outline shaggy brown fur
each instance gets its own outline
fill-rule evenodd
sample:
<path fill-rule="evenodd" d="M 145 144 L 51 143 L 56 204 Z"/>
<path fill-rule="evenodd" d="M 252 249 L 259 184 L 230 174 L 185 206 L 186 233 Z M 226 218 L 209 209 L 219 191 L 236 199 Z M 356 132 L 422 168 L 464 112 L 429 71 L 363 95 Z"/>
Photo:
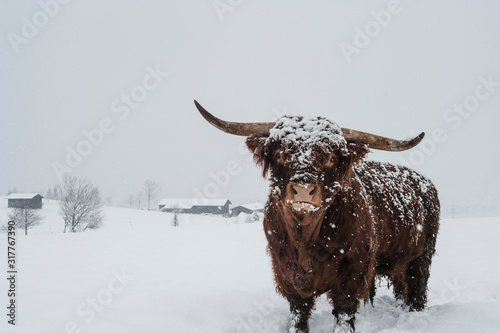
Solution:
<path fill-rule="evenodd" d="M 366 145 L 346 143 L 343 139 L 336 144 L 317 144 L 309 145 L 308 161 L 298 166 L 291 161 L 306 147 L 299 144 L 284 144 L 281 140 L 264 136 L 249 136 L 246 144 L 254 156 L 256 163 L 263 167 L 263 176 L 270 175 L 271 188 L 265 212 L 264 229 L 267 239 L 278 292 L 289 301 L 293 327 L 298 332 L 308 332 L 308 321 L 316 298 L 326 292 L 331 303 L 337 324 L 354 332 L 354 320 L 360 301 L 374 300 L 376 276 L 387 276 L 393 285 L 395 296 L 403 300 L 410 310 L 422 310 L 426 303 L 426 293 L 431 259 L 435 251 L 436 236 L 438 232 L 440 207 L 436 189 L 428 179 L 407 168 L 384 163 L 363 161 L 368 149 Z M 289 184 L 291 180 L 301 183 L 316 184 L 321 192 L 323 205 L 313 212 L 302 212 L 291 209 L 287 204 L 290 194 Z"/>

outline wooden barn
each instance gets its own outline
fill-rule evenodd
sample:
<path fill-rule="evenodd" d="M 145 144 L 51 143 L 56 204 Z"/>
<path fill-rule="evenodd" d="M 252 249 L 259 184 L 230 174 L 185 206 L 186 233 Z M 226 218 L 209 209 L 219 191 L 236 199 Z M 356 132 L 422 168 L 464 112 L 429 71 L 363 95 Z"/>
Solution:
<path fill-rule="evenodd" d="M 229 206 L 231 203 L 229 199 L 206 199 L 202 200 L 186 199 L 164 199 L 159 202 L 159 210 L 163 212 L 174 212 L 186 214 L 200 214 L 223 215 L 229 215 Z"/>
<path fill-rule="evenodd" d="M 42 202 L 43 196 L 37 193 L 12 193 L 6 197 L 8 200 L 8 208 L 22 208 L 41 209 L 43 204 Z"/>
<path fill-rule="evenodd" d="M 235 207 L 230 210 L 230 217 L 237 216 L 242 213 L 248 214 L 259 213 L 263 213 L 264 209 L 264 205 L 260 203 L 250 203 L 252 204 L 248 204 L 237 206 Z"/>

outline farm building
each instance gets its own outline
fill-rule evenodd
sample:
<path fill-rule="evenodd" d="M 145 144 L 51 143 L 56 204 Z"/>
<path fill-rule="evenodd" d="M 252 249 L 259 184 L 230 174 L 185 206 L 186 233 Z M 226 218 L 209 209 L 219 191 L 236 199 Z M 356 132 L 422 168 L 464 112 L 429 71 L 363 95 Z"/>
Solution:
<path fill-rule="evenodd" d="M 37 193 L 12 193 L 6 197 L 8 200 L 8 208 L 21 208 L 42 209 L 42 200 L 43 196 Z"/>
<path fill-rule="evenodd" d="M 229 199 L 208 199 L 204 200 L 186 199 L 164 199 L 159 202 L 159 210 L 165 212 L 174 212 L 188 214 L 202 214 L 225 215 L 229 215 L 229 206 L 231 203 Z"/>
<path fill-rule="evenodd" d="M 250 203 L 252 204 L 248 204 L 237 206 L 235 207 L 230 210 L 230 217 L 237 216 L 242 213 L 248 214 L 259 213 L 263 213 L 264 209 L 264 205 L 260 203 Z"/>

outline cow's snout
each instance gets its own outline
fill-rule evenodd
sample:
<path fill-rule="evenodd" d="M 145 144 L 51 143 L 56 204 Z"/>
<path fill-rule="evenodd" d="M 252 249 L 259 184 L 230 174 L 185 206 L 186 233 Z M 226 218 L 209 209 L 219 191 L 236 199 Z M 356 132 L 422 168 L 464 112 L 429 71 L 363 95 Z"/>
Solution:
<path fill-rule="evenodd" d="M 298 203 L 302 203 L 311 205 L 315 207 L 320 207 L 322 202 L 321 187 L 316 184 L 302 183 L 290 182 L 287 187 L 286 196 L 286 201 L 290 204 Z"/>

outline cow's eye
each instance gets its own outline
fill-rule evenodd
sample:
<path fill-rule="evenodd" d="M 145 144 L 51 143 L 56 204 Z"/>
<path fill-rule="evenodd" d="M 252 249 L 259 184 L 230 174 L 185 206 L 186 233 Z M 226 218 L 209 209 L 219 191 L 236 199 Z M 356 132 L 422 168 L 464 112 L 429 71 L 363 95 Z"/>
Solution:
<path fill-rule="evenodd" d="M 274 157 L 274 161 L 275 161 L 280 164 L 283 163 L 283 155 L 281 151 L 279 151 L 275 153 Z"/>
<path fill-rule="evenodd" d="M 326 167 L 329 168 L 333 167 L 337 162 L 337 157 L 333 154 L 331 154 L 328 158 L 328 159 L 325 164 Z"/>

